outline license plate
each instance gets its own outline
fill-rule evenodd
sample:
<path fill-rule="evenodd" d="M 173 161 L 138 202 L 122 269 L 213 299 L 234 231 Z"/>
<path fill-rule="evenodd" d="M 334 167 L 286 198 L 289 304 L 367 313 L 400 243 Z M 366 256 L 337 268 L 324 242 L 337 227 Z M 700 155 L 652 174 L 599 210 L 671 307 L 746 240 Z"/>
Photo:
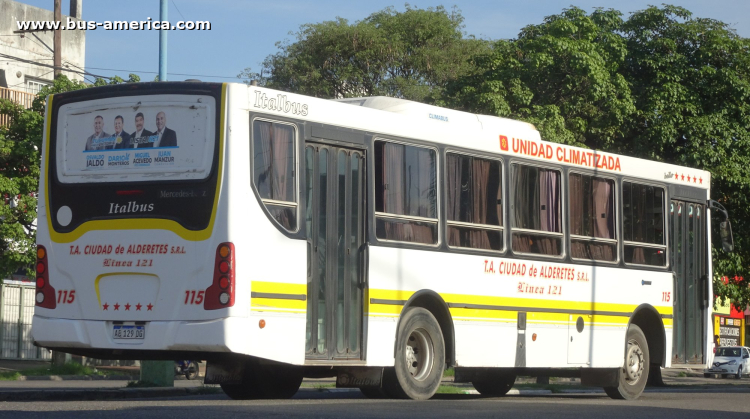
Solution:
<path fill-rule="evenodd" d="M 145 339 L 145 326 L 135 326 L 115 325 L 113 332 L 113 339 Z"/>

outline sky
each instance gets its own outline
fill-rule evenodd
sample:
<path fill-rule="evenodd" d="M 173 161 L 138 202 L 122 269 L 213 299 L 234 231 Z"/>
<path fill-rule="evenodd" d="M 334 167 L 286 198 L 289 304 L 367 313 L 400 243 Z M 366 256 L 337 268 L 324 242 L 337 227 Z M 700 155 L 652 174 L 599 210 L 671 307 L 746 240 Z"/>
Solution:
<path fill-rule="evenodd" d="M 211 21 L 211 31 L 168 31 L 168 81 L 198 79 L 204 81 L 227 82 L 239 81 L 237 75 L 247 67 L 259 72 L 264 58 L 279 51 L 277 43 L 293 39 L 301 24 L 322 22 L 341 17 L 353 23 L 389 6 L 401 11 L 405 10 L 404 2 L 378 0 L 358 1 L 336 0 L 276 0 L 266 1 L 244 0 L 168 0 L 168 17 L 171 24 L 180 21 Z M 428 1 L 412 0 L 411 7 L 425 8 L 443 5 L 449 10 L 455 5 L 465 18 L 464 33 L 483 39 L 513 39 L 525 25 L 541 23 L 545 17 L 556 14 L 573 5 L 591 13 L 596 7 L 619 9 L 625 19 L 632 13 L 652 5 L 661 6 L 662 2 L 641 0 L 478 0 Z M 86 72 L 109 77 L 117 75 L 126 79 L 129 73 L 138 74 L 143 81 L 151 81 L 158 74 L 159 52 L 159 31 L 106 31 L 100 28 L 86 33 Z M 750 37 L 750 0 L 675 0 L 666 3 L 684 7 L 696 17 L 717 19 L 728 24 L 742 37 Z M 159 0 L 112 1 L 108 0 L 85 0 L 83 4 L 82 19 L 99 22 L 122 20 L 159 20 Z M 20 2 L 51 10 L 55 0 L 21 0 Z M 69 14 L 69 1 L 62 0 L 62 14 Z"/>

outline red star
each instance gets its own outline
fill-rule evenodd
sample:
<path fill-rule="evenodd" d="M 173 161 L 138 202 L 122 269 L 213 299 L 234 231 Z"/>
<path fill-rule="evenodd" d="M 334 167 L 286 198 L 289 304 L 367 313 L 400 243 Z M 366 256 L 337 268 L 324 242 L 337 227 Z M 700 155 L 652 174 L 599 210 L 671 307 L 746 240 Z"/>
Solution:
<path fill-rule="evenodd" d="M 679 180 L 679 175 L 675 173 L 675 180 Z"/>
<path fill-rule="evenodd" d="M 118 304 L 120 303 L 116 303 L 114 306 L 114 310 L 117 310 L 115 311 L 119 310 L 120 305 Z"/>
<path fill-rule="evenodd" d="M 105 302 L 106 303 L 102 306 L 103 308 L 103 310 L 108 310 L 109 305 Z"/>
<path fill-rule="evenodd" d="M 142 306 L 139 302 L 136 306 L 136 311 L 140 311 Z"/>
<path fill-rule="evenodd" d="M 128 302 L 125 306 L 125 310 L 128 311 L 129 311 L 131 306 Z"/>
<path fill-rule="evenodd" d="M 703 181 L 701 177 L 699 180 L 700 185 L 701 184 L 702 184 Z"/>
<path fill-rule="evenodd" d="M 681 176 L 681 180 L 683 180 L 684 182 L 685 178 L 684 174 L 682 175 Z"/>
<path fill-rule="evenodd" d="M 693 183 L 696 183 L 697 182 L 697 178 L 695 177 L 693 177 Z"/>
<path fill-rule="evenodd" d="M 149 303 L 147 306 L 147 311 L 152 311 L 153 305 Z"/>
<path fill-rule="evenodd" d="M 688 174 L 687 179 L 687 181 L 690 182 L 691 178 Z"/>

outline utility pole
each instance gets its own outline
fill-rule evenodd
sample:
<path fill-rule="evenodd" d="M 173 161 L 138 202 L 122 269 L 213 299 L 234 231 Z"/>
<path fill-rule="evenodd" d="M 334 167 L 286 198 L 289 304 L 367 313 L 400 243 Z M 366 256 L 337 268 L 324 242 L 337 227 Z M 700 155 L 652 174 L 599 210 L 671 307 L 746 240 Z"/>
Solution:
<path fill-rule="evenodd" d="M 175 365 L 174 361 L 159 361 L 141 360 L 140 375 L 140 382 L 161 387 L 174 387 L 174 383 Z M 167 32 L 169 28 L 161 27 L 159 34 L 159 82 L 167 81 Z M 160 0 L 160 22 L 164 22 L 168 21 L 168 5 L 167 0 Z"/>
<path fill-rule="evenodd" d="M 167 81 L 167 32 L 168 28 L 161 27 L 159 34 L 159 81 Z M 164 22 L 168 20 L 168 5 L 167 0 L 160 0 L 160 21 Z"/>
<path fill-rule="evenodd" d="M 62 66 L 61 51 L 62 47 L 61 36 L 61 30 L 58 26 L 58 29 L 54 30 L 53 43 L 53 51 L 54 56 L 53 60 L 54 70 L 54 78 L 57 78 L 61 73 Z M 61 11 L 61 0 L 54 0 L 54 20 L 57 22 L 61 22 L 62 18 Z"/>

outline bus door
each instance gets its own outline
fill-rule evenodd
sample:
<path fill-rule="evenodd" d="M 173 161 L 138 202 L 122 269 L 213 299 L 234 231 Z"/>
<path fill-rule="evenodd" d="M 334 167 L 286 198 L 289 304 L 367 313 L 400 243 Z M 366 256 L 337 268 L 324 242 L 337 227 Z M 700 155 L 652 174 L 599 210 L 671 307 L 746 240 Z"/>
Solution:
<path fill-rule="evenodd" d="M 670 204 L 670 265 L 675 275 L 674 291 L 673 330 L 673 341 L 672 364 L 703 364 L 705 358 L 704 349 L 706 340 L 704 334 L 708 304 L 707 251 L 705 212 L 705 205 L 673 199 Z"/>
<path fill-rule="evenodd" d="M 308 254 L 308 295 L 306 341 L 306 358 L 313 360 L 361 360 L 364 279 L 363 264 L 366 250 L 364 232 L 365 189 L 364 176 L 365 161 L 364 151 L 313 143 L 308 143 L 305 149 L 306 173 L 306 226 Z"/>

